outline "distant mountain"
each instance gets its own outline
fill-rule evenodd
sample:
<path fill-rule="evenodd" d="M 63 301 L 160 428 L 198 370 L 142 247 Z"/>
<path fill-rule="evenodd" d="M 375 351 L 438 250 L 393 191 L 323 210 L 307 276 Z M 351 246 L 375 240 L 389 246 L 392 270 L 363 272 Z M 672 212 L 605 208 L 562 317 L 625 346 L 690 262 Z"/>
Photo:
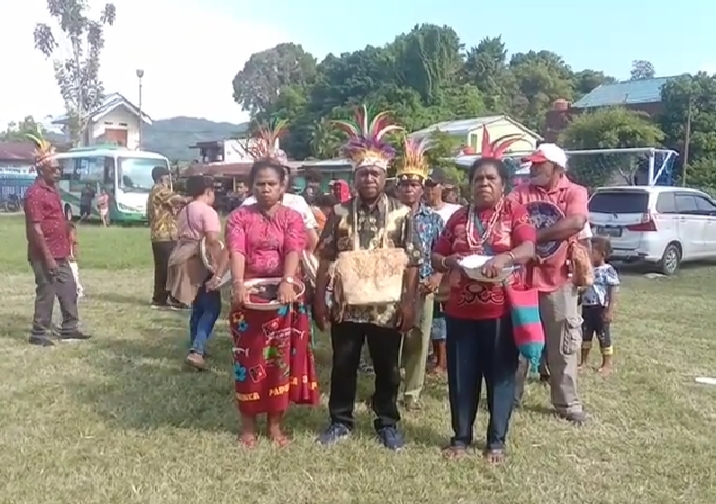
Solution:
<path fill-rule="evenodd" d="M 231 138 L 235 138 L 239 135 L 245 133 L 248 128 L 249 123 L 235 124 L 224 122 L 214 122 L 203 118 L 187 117 L 182 116 L 154 121 L 152 125 L 144 127 L 143 136 L 143 149 L 161 153 L 171 160 L 188 161 L 197 158 L 198 150 L 188 148 L 198 142 L 220 140 Z"/>

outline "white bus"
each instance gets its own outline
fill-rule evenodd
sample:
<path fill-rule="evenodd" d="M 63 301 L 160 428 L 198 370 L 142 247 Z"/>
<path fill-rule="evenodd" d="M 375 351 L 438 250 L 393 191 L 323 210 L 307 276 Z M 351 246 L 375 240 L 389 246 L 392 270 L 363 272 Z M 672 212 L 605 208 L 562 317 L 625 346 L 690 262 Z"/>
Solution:
<path fill-rule="evenodd" d="M 96 146 L 73 149 L 56 155 L 63 172 L 59 186 L 66 217 L 70 219 L 80 215 L 80 196 L 83 189 L 89 185 L 96 195 L 92 202 L 92 216 L 98 217 L 96 206 L 96 196 L 100 194 L 100 190 L 104 188 L 110 196 L 110 221 L 121 223 L 142 223 L 147 221 L 147 205 L 148 195 L 154 183 L 151 175 L 153 168 L 159 166 L 169 169 L 168 158 L 156 153 L 131 150 L 123 147 L 105 146 Z"/>

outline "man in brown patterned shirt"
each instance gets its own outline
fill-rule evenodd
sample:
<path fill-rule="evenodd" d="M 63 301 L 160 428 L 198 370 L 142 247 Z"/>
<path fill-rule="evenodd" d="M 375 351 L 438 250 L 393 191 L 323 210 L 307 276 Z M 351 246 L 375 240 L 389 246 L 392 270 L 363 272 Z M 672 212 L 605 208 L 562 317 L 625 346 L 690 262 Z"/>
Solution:
<path fill-rule="evenodd" d="M 182 307 L 170 299 L 170 294 L 166 287 L 167 279 L 168 260 L 177 240 L 176 209 L 185 203 L 186 199 L 172 191 L 170 184 L 170 173 L 167 167 L 157 166 L 152 171 L 152 176 L 155 183 L 150 192 L 147 204 L 147 214 L 150 228 L 154 266 L 154 286 L 151 307 L 158 309 L 178 309 Z"/>
<path fill-rule="evenodd" d="M 395 450 L 402 448 L 405 442 L 396 427 L 400 417 L 397 405 L 397 400 L 400 383 L 399 356 L 403 334 L 414 326 L 416 297 L 418 289 L 418 268 L 422 261 L 421 244 L 413 232 L 410 209 L 395 199 L 385 194 L 386 170 L 390 156 L 386 150 L 384 160 L 375 157 L 379 140 L 372 140 L 373 156 L 347 151 L 354 161 L 354 173 L 357 196 L 336 206 L 322 233 L 317 250 L 319 262 L 314 303 L 314 317 L 319 328 L 324 331 L 327 320 L 331 324 L 330 328 L 333 353 L 329 406 L 331 425 L 317 440 L 327 446 L 347 437 L 355 425 L 353 414 L 357 383 L 357 374 L 363 343 L 367 342 L 375 373 L 375 390 L 372 400 L 373 411 L 377 417 L 374 425 L 381 442 L 387 448 Z M 329 312 L 326 299 L 330 265 L 337 259 L 340 252 L 352 250 L 356 232 L 360 249 L 372 249 L 383 246 L 392 246 L 404 249 L 409 261 L 404 277 L 404 297 L 399 304 L 364 306 L 345 306 L 340 310 L 334 301 Z M 381 239 L 386 232 L 388 240 Z"/>

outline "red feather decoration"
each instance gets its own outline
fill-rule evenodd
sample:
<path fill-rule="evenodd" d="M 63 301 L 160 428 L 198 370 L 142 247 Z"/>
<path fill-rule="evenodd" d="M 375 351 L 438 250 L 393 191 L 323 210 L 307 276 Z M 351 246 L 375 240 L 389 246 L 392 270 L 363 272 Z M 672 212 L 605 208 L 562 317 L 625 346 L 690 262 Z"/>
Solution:
<path fill-rule="evenodd" d="M 483 126 L 483 131 L 481 149 L 481 157 L 485 157 L 501 159 L 510 146 L 523 138 L 523 135 L 518 133 L 507 134 L 493 141 L 491 141 L 487 128 Z"/>

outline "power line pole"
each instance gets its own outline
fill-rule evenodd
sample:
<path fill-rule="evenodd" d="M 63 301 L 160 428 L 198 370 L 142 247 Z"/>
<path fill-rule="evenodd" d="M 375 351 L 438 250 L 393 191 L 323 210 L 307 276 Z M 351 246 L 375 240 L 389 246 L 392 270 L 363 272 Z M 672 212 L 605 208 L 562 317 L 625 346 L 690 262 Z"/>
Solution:
<path fill-rule="evenodd" d="M 685 127 L 684 140 L 682 179 L 682 186 L 686 186 L 687 180 L 687 167 L 689 160 L 690 141 L 693 110 L 693 96 L 691 92 L 689 95 L 687 115 Z"/>

